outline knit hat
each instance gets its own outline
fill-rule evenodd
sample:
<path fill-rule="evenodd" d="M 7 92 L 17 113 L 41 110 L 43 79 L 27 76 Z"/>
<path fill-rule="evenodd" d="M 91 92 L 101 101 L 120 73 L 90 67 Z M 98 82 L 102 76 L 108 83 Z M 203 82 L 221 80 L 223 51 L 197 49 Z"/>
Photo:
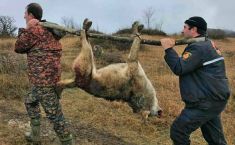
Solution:
<path fill-rule="evenodd" d="M 188 25 L 197 27 L 197 28 L 202 30 L 206 32 L 207 30 L 207 25 L 206 21 L 201 17 L 196 16 L 192 17 L 185 21 L 185 24 L 189 24 Z"/>

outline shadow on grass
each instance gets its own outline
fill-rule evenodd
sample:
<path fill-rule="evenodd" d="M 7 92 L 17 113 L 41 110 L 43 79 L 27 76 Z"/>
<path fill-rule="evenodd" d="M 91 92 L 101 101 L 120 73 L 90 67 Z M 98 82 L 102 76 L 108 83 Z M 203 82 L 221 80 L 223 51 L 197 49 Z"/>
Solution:
<path fill-rule="evenodd" d="M 76 136 L 77 143 L 78 143 L 83 140 L 88 140 L 86 141 L 92 142 L 97 144 L 106 145 L 135 145 L 137 144 L 127 142 L 123 140 L 123 139 L 112 134 L 104 130 L 101 130 L 97 129 L 90 125 L 86 124 L 81 124 L 73 122 L 74 123 L 73 127 L 75 136 Z"/>

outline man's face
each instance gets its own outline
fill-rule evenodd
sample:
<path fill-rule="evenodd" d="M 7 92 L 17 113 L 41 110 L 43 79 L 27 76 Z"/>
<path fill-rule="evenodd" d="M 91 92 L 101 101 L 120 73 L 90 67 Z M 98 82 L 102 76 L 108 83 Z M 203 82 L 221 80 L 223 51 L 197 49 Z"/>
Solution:
<path fill-rule="evenodd" d="M 192 27 L 191 30 L 188 24 L 185 24 L 183 29 L 182 34 L 185 36 L 183 37 L 190 38 L 194 37 L 194 34 L 193 36 L 194 32 L 192 31 L 194 31 Z"/>
<path fill-rule="evenodd" d="M 24 14 L 24 18 L 26 21 L 27 24 L 32 18 L 33 20 L 33 17 L 31 13 L 30 14 L 26 11 L 28 10 L 26 9 Z"/>

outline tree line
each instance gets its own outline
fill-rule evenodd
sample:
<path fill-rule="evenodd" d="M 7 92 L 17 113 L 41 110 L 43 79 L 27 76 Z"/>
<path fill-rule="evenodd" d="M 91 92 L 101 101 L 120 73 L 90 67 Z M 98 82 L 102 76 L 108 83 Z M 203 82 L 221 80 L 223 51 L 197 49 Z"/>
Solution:
<path fill-rule="evenodd" d="M 15 25 L 15 20 L 13 17 L 7 16 L 0 16 L 0 37 L 12 37 L 16 36 L 16 32 L 17 28 Z M 157 32 L 163 32 L 163 34 L 165 34 L 162 30 L 163 22 L 163 18 L 158 24 L 157 22 L 154 28 L 151 26 L 153 26 L 155 11 L 156 10 L 152 7 L 147 7 L 143 12 L 143 19 L 147 27 L 145 30 L 147 32 L 153 32 L 154 35 L 156 31 Z M 72 17 L 62 17 L 61 20 L 61 25 L 65 26 L 65 27 L 79 30 L 81 28 Z M 96 28 L 97 29 L 92 29 L 91 31 L 95 33 L 103 33 L 99 31 L 99 29 L 98 24 Z"/>
<path fill-rule="evenodd" d="M 5 16 L 0 16 L 0 37 L 11 37 L 15 36 L 15 32 L 17 29 L 17 28 L 14 23 L 15 23 L 15 21 L 13 17 Z"/>
<path fill-rule="evenodd" d="M 155 9 L 152 7 L 147 7 L 143 12 L 143 19 L 147 27 L 147 28 L 144 29 L 143 33 L 150 35 L 166 35 L 166 34 L 162 29 L 164 23 L 164 19 L 162 18 L 156 23 L 155 21 L 155 28 L 154 25 L 154 21 Z M 15 37 L 17 28 L 15 25 L 15 20 L 13 17 L 7 16 L 0 16 L 0 36 L 1 38 L 6 37 Z M 215 29 L 209 28 L 208 31 L 208 36 L 213 39 L 223 39 L 227 37 L 235 37 L 235 32 L 230 30 L 219 29 Z M 61 20 L 61 25 L 66 26 L 64 27 L 80 30 L 81 28 L 72 17 L 62 17 Z M 131 28 L 122 28 L 124 29 L 119 29 L 115 34 L 131 33 Z M 91 33 L 101 33 L 97 24 L 97 28 L 96 29 L 92 29 Z"/>

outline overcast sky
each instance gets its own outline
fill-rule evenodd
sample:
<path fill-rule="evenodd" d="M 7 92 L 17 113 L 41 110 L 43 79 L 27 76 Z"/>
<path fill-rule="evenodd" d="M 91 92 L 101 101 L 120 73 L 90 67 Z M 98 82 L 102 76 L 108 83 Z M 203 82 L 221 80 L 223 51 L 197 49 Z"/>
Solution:
<path fill-rule="evenodd" d="M 83 20 L 83 19 L 87 17 L 93 21 L 93 28 L 98 29 L 103 32 L 107 33 L 111 33 L 117 31 L 118 29 L 125 28 L 131 26 L 133 21 L 138 20 L 145 24 L 143 17 L 145 10 L 151 7 L 155 10 L 152 23 L 152 27 L 155 28 L 159 23 L 163 22 L 162 30 L 168 33 L 173 33 L 181 31 L 185 20 L 192 16 L 202 16 L 207 22 L 209 28 L 219 28 L 224 29 L 235 30 L 235 0 L 162 0 L 93 0 L 21 0 L 0 0 L 0 15 L 13 17 L 16 20 L 15 25 L 18 27 L 25 27 L 24 13 L 26 5 L 32 2 L 37 2 L 43 7 L 44 11 L 43 18 L 49 21 L 55 22 L 61 24 L 62 22 L 61 18 L 64 17 L 73 18 L 75 22 L 80 26 Z"/>

